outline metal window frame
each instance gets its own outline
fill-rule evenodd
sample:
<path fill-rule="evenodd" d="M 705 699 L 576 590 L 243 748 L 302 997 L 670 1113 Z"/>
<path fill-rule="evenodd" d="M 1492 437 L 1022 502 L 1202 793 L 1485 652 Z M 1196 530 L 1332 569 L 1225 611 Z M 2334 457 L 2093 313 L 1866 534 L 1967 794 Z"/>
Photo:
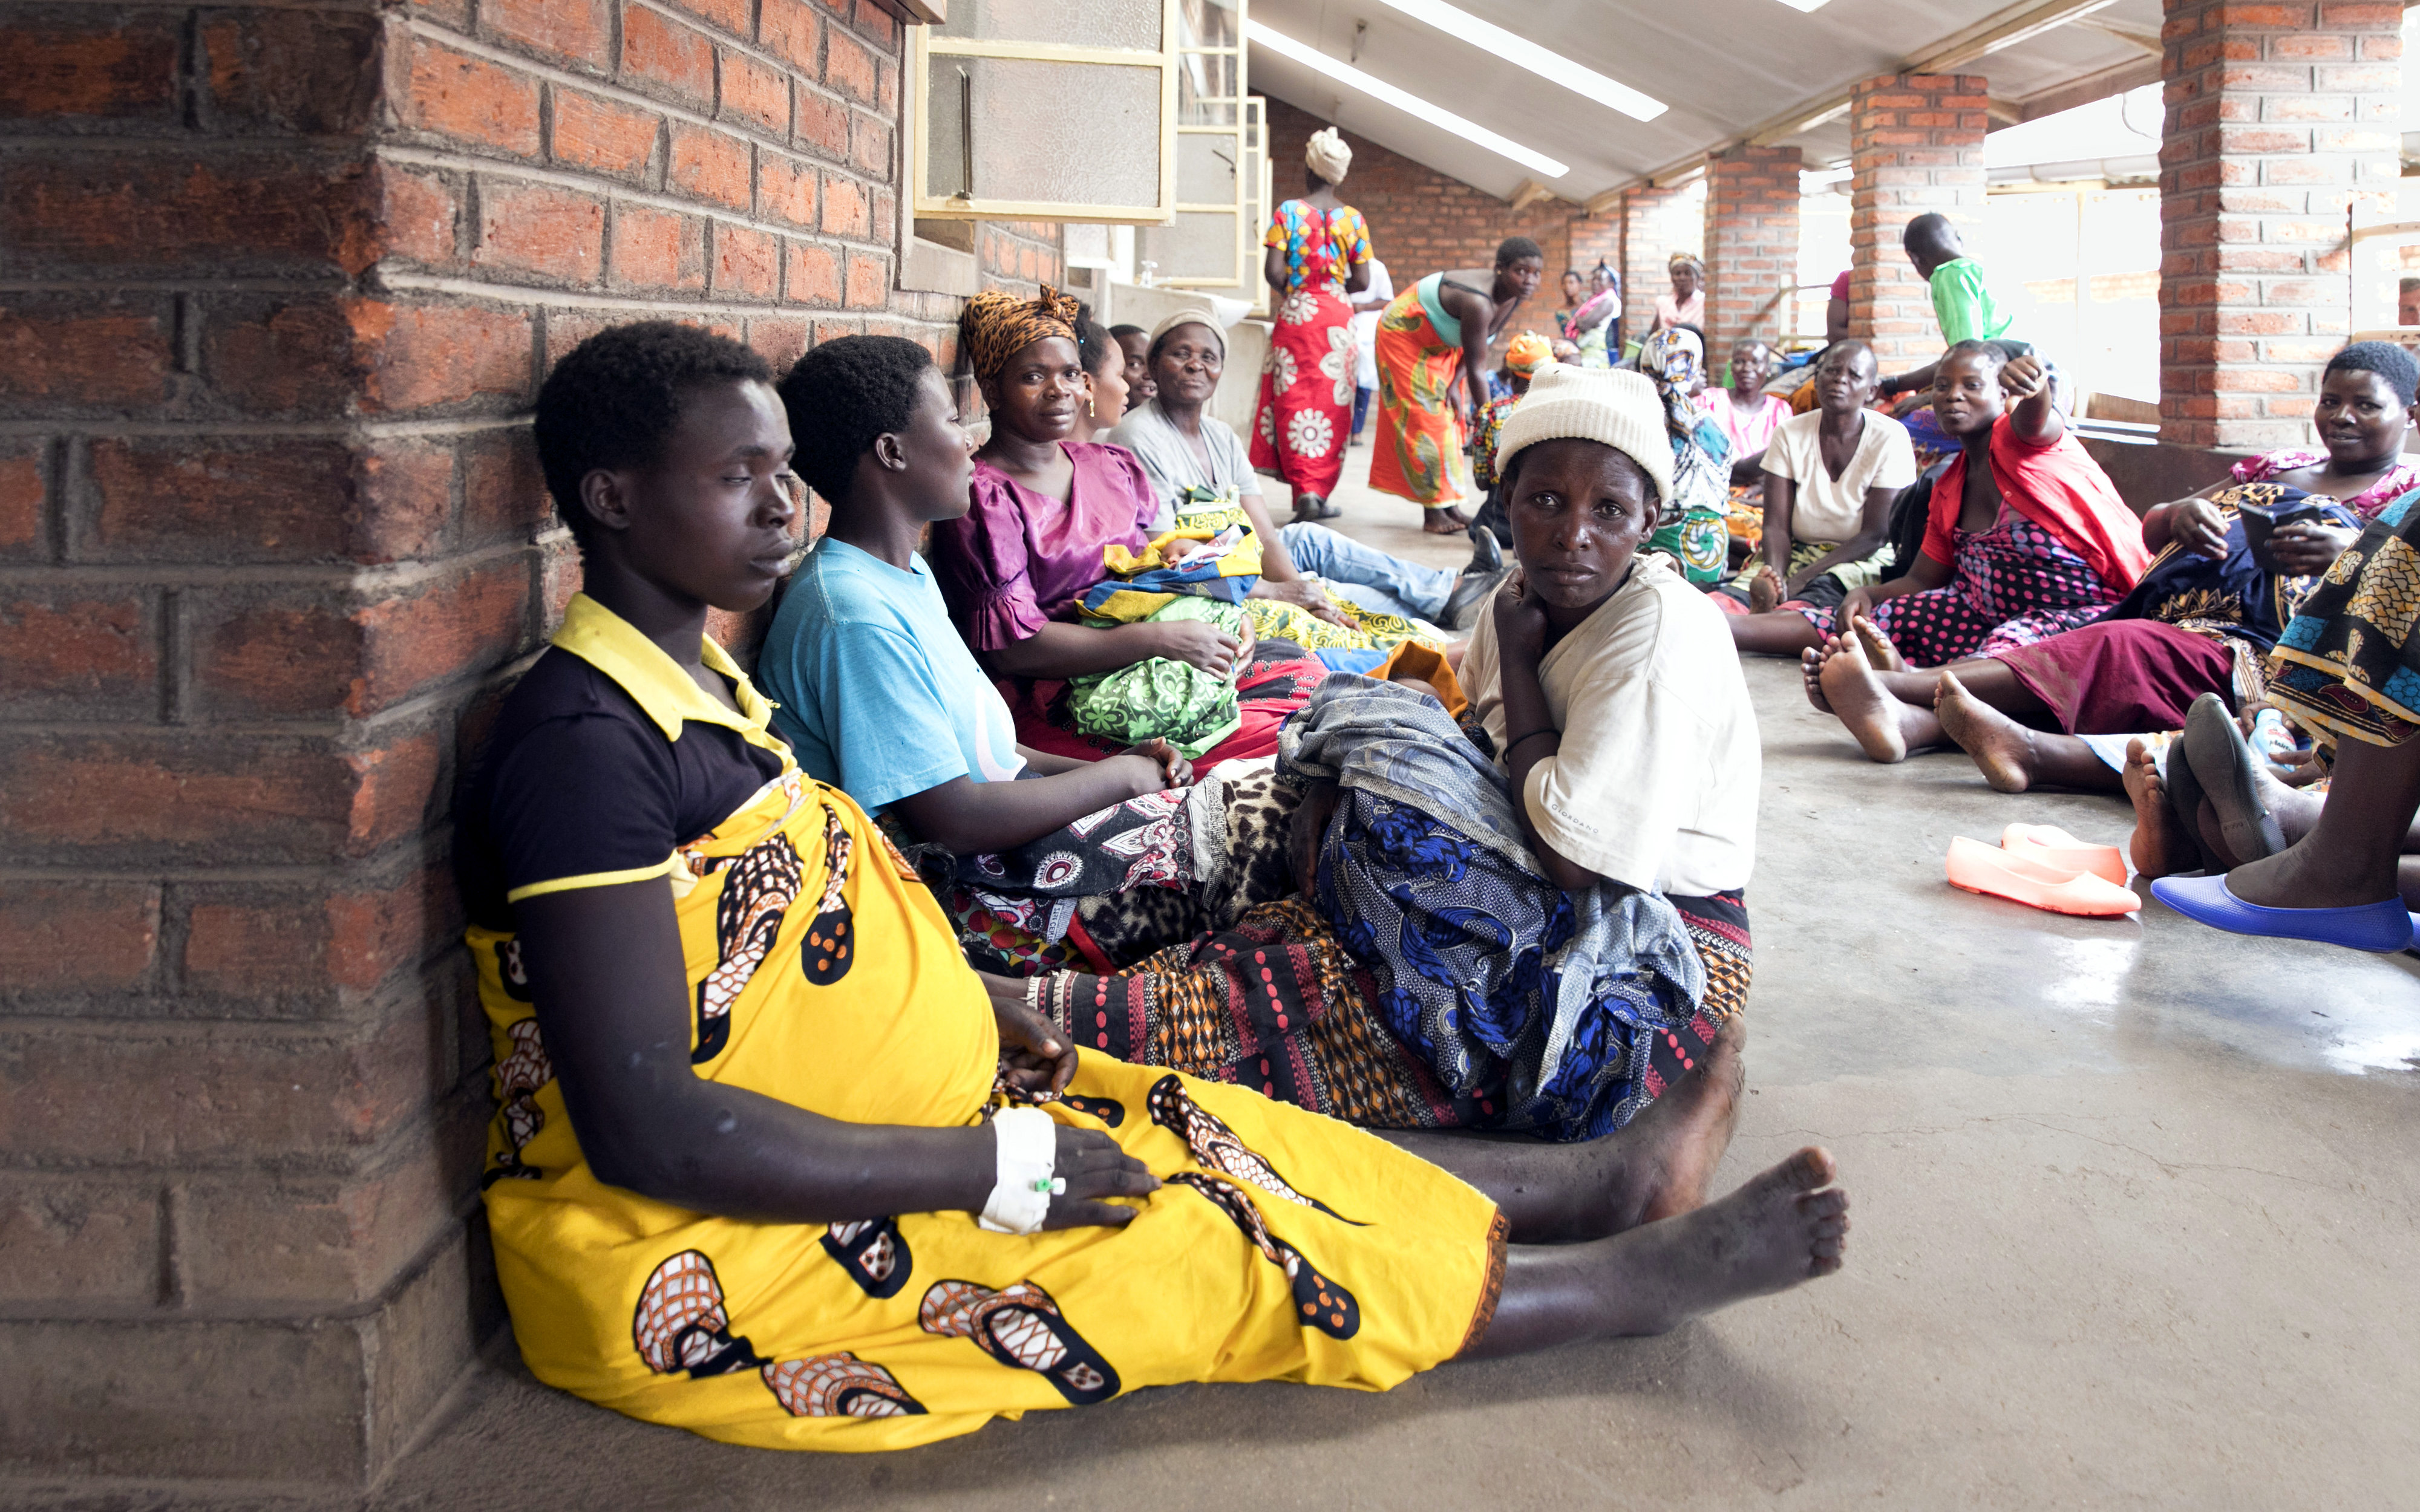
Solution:
<path fill-rule="evenodd" d="M 908 193 L 917 218 L 1049 222 L 1121 224 L 1171 224 L 1179 207 L 1174 201 L 1176 147 L 1174 127 L 1180 35 L 1178 0 L 1162 0 L 1161 47 L 1158 51 L 936 36 L 930 26 L 910 27 L 909 59 L 921 100 L 934 56 L 990 57 L 1095 66 L 1155 67 L 1159 70 L 1161 158 L 1157 202 L 1148 206 L 1104 206 L 926 193 L 929 167 L 928 112 L 920 110 L 913 121 Z"/>
<path fill-rule="evenodd" d="M 2402 247 L 2420 242 L 2420 185 L 2398 181 L 2392 191 L 2392 208 L 2381 206 L 2366 196 L 2356 195 L 2347 211 L 2350 332 L 2346 340 L 2408 343 L 2420 336 L 2420 329 L 2397 325 L 2400 280 L 2405 274 L 2399 261 Z"/>
<path fill-rule="evenodd" d="M 1261 227 L 1249 224 L 1253 186 L 1252 153 L 1249 146 L 1254 101 L 1249 91 L 1247 51 L 1242 39 L 1249 0 L 1234 0 L 1238 40 L 1235 46 L 1187 45 L 1180 35 L 1176 48 L 1180 60 L 1186 55 L 1233 58 L 1233 96 L 1198 96 L 1197 104 L 1233 106 L 1233 119 L 1231 125 L 1176 125 L 1176 134 L 1225 137 L 1233 143 L 1236 192 L 1233 202 L 1178 201 L 1174 207 L 1175 212 L 1227 214 L 1236 222 L 1236 242 L 1233 276 L 1222 277 L 1156 275 L 1156 286 L 1189 289 L 1241 289 L 1260 282 L 1250 251 L 1258 242 Z M 1264 102 L 1261 124 L 1263 147 L 1260 155 L 1265 157 Z M 1164 224 L 1173 226 L 1173 214 Z"/>

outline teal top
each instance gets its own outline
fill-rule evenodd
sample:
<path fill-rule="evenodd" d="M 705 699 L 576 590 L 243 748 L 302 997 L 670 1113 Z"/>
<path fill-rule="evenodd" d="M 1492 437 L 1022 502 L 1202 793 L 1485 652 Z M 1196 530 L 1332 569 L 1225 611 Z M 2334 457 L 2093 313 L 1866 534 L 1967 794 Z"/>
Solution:
<path fill-rule="evenodd" d="M 1439 289 L 1444 276 L 1443 272 L 1435 272 L 1421 278 L 1415 286 L 1416 295 L 1441 340 L 1449 346 L 1459 347 L 1463 343 L 1460 319 L 1447 311 L 1440 301 Z"/>

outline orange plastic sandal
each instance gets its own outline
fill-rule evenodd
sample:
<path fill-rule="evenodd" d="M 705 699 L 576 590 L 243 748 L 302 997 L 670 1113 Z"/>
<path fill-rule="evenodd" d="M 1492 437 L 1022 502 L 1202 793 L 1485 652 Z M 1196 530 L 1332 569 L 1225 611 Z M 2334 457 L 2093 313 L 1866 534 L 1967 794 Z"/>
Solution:
<path fill-rule="evenodd" d="M 2130 875 L 2126 858 L 2117 845 L 2086 843 L 2057 826 L 2012 824 L 2005 829 L 2001 844 L 2005 853 L 2061 870 L 2087 872 L 2122 887 Z"/>
<path fill-rule="evenodd" d="M 1947 879 L 1952 886 L 1973 892 L 2003 898 L 2044 910 L 2086 917 L 2118 917 L 2139 911 L 2142 903 L 2131 889 L 2112 884 L 2092 872 L 2055 867 L 1962 837 L 1953 837 L 1947 860 Z"/>

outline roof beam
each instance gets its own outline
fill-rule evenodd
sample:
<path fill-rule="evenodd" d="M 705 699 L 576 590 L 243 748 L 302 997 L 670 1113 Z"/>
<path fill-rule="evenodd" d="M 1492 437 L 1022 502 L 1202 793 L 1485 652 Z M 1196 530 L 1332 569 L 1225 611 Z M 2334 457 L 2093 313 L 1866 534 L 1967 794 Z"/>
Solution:
<path fill-rule="evenodd" d="M 2164 56 L 2164 44 L 2157 34 L 2145 32 L 2097 18 L 2079 18 L 2077 24 L 2125 42 L 2153 58 Z"/>
<path fill-rule="evenodd" d="M 1533 178 L 1524 178 L 1508 198 L 1511 211 L 1516 214 L 1538 203 L 1557 200 L 1559 196 L 1555 192 Z"/>
<path fill-rule="evenodd" d="M 2116 0 L 2051 0 L 2046 4 L 2014 7 L 1997 13 L 1895 71 L 1909 73 L 1944 73 L 2071 23 L 2114 4 Z"/>
<path fill-rule="evenodd" d="M 1901 61 L 1893 73 L 1945 73 L 2071 23 L 2114 4 L 2113 0 L 2020 0 L 1924 53 Z M 1662 185 L 1669 177 L 1685 172 L 1690 164 L 1740 145 L 1773 146 L 1833 119 L 1848 111 L 1853 94 L 1845 90 L 1768 119 L 1732 141 L 1623 183 L 1606 194 L 1645 184 Z"/>
<path fill-rule="evenodd" d="M 2156 57 L 2136 58 L 2015 100 L 2024 120 L 2032 120 L 2161 82 L 2162 60 Z"/>

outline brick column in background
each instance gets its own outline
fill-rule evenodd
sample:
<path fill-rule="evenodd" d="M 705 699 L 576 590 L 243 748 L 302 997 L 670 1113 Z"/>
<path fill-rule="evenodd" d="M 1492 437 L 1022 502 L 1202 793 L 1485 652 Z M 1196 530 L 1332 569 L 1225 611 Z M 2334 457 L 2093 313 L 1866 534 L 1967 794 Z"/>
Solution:
<path fill-rule="evenodd" d="M 1984 209 L 1988 183 L 1981 150 L 1989 125 L 1984 76 L 1898 74 L 1869 79 L 1853 87 L 1850 117 L 1853 170 L 1851 330 L 1872 340 L 1885 375 L 1905 372 L 1936 359 L 1944 346 L 1926 286 L 1900 248 L 1901 229 L 1917 215 L 1936 211 L 1950 217 L 1973 247 Z"/>
<path fill-rule="evenodd" d="M 1802 148 L 1742 147 L 1710 159 L 1703 240 L 1707 269 L 1706 320 L 1710 364 L 1725 363 L 1730 344 L 1750 335 L 1770 340 L 1795 329 L 1794 300 L 1799 247 L 1799 174 L 1804 162 Z"/>
<path fill-rule="evenodd" d="M 1570 224 L 1570 265 L 1587 275 L 1601 259 L 1621 274 L 1624 267 L 1623 244 L 1624 219 L 1618 205 L 1600 214 L 1576 216 Z M 1549 290 L 1557 306 L 1560 303 L 1559 285 Z M 1559 277 L 1561 270 L 1549 265 L 1550 281 Z"/>
<path fill-rule="evenodd" d="M 2164 28 L 2166 114 L 2162 152 L 2162 439 L 2188 445 L 2262 448 L 2306 441 L 2320 366 L 2350 330 L 2346 212 L 2357 193 L 2391 194 L 2398 173 L 2401 8 L 2393 4 L 2227 4 L 2213 0 L 2167 0 Z"/>
<path fill-rule="evenodd" d="M 870 1 L 562 5 L 435 0 L 408 8 L 25 7 L 0 21 L 0 239 L 12 285 L 0 316 L 0 1461 L 14 1475 L 223 1478 L 360 1489 L 391 1460 L 501 1318 L 477 1212 L 490 1055 L 449 873 L 452 791 L 503 691 L 544 640 L 579 573 L 537 478 L 526 415 L 547 363 L 600 326 L 654 316 L 708 324 L 785 363 L 815 340 L 872 329 L 917 336 L 951 361 L 957 301 L 892 289 L 901 28 Z M 1011 226 L 985 245 L 991 278 L 1058 280 L 1055 230 Z"/>

